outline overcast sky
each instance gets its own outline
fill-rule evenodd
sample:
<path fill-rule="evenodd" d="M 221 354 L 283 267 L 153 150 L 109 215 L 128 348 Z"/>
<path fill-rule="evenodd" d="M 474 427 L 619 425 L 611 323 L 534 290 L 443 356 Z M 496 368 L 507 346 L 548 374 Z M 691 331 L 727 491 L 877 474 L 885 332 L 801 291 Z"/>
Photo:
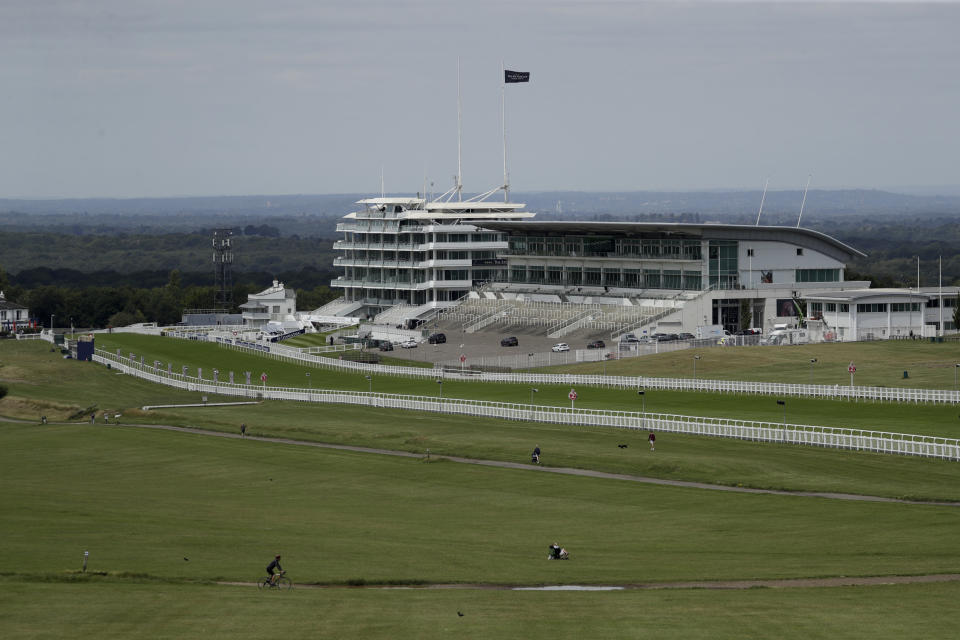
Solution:
<path fill-rule="evenodd" d="M 0 197 L 106 197 L 379 192 L 381 170 L 387 192 L 415 192 L 432 181 L 434 191 L 445 191 L 457 170 L 457 59 L 461 69 L 464 190 L 482 191 L 502 183 L 503 163 L 500 117 L 501 66 L 531 73 L 531 83 L 506 86 L 507 163 L 513 190 L 648 190 L 742 188 L 800 189 L 812 173 L 814 188 L 960 185 L 960 2 L 794 2 L 531 0 L 323 0 L 319 2 L 231 0 L 0 0 Z"/>

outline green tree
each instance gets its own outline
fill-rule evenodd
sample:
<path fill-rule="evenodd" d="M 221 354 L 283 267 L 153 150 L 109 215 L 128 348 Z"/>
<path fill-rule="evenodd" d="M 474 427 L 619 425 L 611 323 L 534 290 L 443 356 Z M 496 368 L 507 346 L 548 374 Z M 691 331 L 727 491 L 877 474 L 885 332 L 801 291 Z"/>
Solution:
<path fill-rule="evenodd" d="M 146 322 L 146 319 L 142 312 L 138 310 L 134 312 L 126 311 L 120 311 L 110 316 L 107 322 L 108 326 L 113 327 L 120 327 Z"/>
<path fill-rule="evenodd" d="M 740 299 L 740 320 L 739 325 L 741 330 L 745 330 L 752 327 L 752 305 L 750 299 Z"/>
<path fill-rule="evenodd" d="M 954 300 L 954 306 L 952 316 L 953 321 L 954 325 L 954 331 L 960 332 L 960 295 Z"/>

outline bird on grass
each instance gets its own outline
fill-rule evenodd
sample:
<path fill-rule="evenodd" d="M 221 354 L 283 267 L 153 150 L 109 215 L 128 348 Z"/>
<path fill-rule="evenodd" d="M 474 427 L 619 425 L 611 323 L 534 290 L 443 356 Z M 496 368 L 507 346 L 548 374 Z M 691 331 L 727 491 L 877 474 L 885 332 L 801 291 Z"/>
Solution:
<path fill-rule="evenodd" d="M 183 557 L 184 562 L 185 561 L 189 561 L 189 558 L 187 557 Z"/>
<path fill-rule="evenodd" d="M 462 612 L 458 611 L 457 613 L 459 617 L 463 617 L 465 615 Z"/>
<path fill-rule="evenodd" d="M 618 448 L 624 449 L 628 447 L 628 445 L 626 444 L 617 444 Z"/>

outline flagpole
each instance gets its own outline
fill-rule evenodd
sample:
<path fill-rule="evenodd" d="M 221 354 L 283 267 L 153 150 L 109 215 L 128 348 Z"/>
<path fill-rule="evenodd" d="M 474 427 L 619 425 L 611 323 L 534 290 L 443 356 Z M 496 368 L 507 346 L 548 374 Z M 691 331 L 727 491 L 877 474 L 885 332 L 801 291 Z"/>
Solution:
<path fill-rule="evenodd" d="M 939 320 L 938 335 L 943 335 L 943 304 L 942 281 L 942 254 L 939 258 Z"/>
<path fill-rule="evenodd" d="M 758 213 L 756 225 L 759 225 L 761 215 L 767 189 L 769 182 L 769 178 L 767 178 L 765 184 Z"/>
<path fill-rule="evenodd" d="M 503 60 L 501 60 L 501 114 L 503 145 L 503 170 L 504 174 L 503 185 L 505 196 L 504 202 L 509 202 L 509 188 L 507 166 L 506 124 L 505 121 L 505 86 L 506 82 L 505 75 L 505 68 Z"/>
<path fill-rule="evenodd" d="M 460 64 L 460 58 L 458 55 L 457 64 L 457 90 L 458 126 L 458 160 L 457 189 L 458 201 L 462 201 L 462 164 L 461 160 L 462 152 L 462 114 L 461 91 Z"/>
<path fill-rule="evenodd" d="M 801 227 L 800 226 L 800 221 L 802 217 L 803 212 L 806 198 L 812 176 L 812 174 L 808 175 L 808 180 L 804 192 L 800 212 L 798 217 L 797 228 Z"/>

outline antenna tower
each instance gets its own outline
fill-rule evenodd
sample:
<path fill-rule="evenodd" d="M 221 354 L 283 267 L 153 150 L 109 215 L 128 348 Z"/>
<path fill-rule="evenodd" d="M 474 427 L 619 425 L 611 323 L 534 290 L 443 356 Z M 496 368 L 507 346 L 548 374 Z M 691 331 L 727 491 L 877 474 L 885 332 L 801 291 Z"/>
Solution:
<path fill-rule="evenodd" d="M 232 276 L 233 253 L 232 248 L 232 229 L 227 228 L 213 229 L 213 236 L 212 240 L 213 250 L 214 278 L 215 276 L 214 308 L 218 311 L 230 311 L 234 307 Z"/>

